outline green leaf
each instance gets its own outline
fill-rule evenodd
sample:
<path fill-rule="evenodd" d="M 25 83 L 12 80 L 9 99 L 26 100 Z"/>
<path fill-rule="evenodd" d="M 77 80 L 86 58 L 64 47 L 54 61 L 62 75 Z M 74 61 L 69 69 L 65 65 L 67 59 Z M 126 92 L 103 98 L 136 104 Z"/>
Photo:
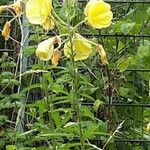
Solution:
<path fill-rule="evenodd" d="M 137 52 L 137 56 L 141 59 L 144 57 L 146 57 L 150 56 L 150 46 L 148 45 L 140 45 L 138 48 Z"/>
<path fill-rule="evenodd" d="M 29 57 L 34 53 L 36 49 L 35 50 L 35 46 L 29 46 L 25 48 L 24 51 L 24 55 L 25 57 Z"/>
<path fill-rule="evenodd" d="M 135 60 L 134 56 L 130 56 L 126 58 L 120 58 L 118 61 L 117 65 L 120 71 L 122 72 L 128 69 L 128 67 L 136 64 L 136 58 Z"/>
<path fill-rule="evenodd" d="M 150 6 L 147 10 L 147 13 L 150 17 Z"/>
<path fill-rule="evenodd" d="M 99 107 L 103 105 L 103 102 L 99 100 L 96 100 L 93 105 L 93 108 L 96 113 L 97 111 L 99 108 Z"/>
<path fill-rule="evenodd" d="M 131 90 L 129 88 L 121 87 L 119 87 L 119 92 L 120 96 L 124 96 L 123 97 L 127 95 L 129 94 L 127 93 Z"/>
<path fill-rule="evenodd" d="M 131 34 L 133 29 L 135 25 L 135 22 L 131 23 L 125 23 L 121 25 L 121 32 L 124 34 Z"/>
<path fill-rule="evenodd" d="M 52 117 L 57 128 L 61 123 L 61 119 L 60 114 L 59 112 L 52 112 L 51 115 L 52 113 Z"/>
<path fill-rule="evenodd" d="M 2 72 L 0 76 L 0 78 L 9 79 L 11 79 L 13 76 L 14 75 L 10 72 Z"/>
<path fill-rule="evenodd" d="M 19 85 L 21 83 L 17 80 L 13 79 L 4 79 L 1 81 L 1 85 L 6 85 L 10 86 L 15 85 Z"/>
<path fill-rule="evenodd" d="M 125 46 L 125 44 L 120 41 L 119 40 L 118 47 L 117 51 L 120 53 L 122 52 Z"/>
<path fill-rule="evenodd" d="M 32 89 L 38 88 L 42 88 L 42 85 L 40 84 L 34 84 L 32 85 L 31 85 L 25 88 L 21 91 L 21 94 L 23 94 Z"/>
<path fill-rule="evenodd" d="M 6 150 L 16 150 L 18 148 L 14 145 L 7 145 L 6 148 Z"/>

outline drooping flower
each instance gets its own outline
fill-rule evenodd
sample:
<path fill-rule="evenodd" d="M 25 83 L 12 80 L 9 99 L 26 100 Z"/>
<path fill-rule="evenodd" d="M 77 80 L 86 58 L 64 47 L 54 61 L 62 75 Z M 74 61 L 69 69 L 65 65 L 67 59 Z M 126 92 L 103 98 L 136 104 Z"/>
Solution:
<path fill-rule="evenodd" d="M 7 21 L 4 26 L 2 31 L 2 35 L 4 38 L 6 42 L 9 38 L 10 36 L 10 34 L 11 28 L 9 27 L 11 27 L 10 22 Z"/>
<path fill-rule="evenodd" d="M 49 16 L 50 16 L 52 4 L 52 0 L 28 0 L 28 2 L 26 4 L 26 15 L 30 23 L 35 24 L 44 24 L 42 23 L 46 22 L 46 20 L 48 17 Z"/>
<path fill-rule="evenodd" d="M 84 13 L 88 22 L 88 24 L 95 28 L 101 29 L 102 28 L 106 28 L 106 27 L 110 26 L 113 16 L 111 9 L 111 6 L 107 3 L 102 0 L 90 0 L 87 4 L 85 8 Z"/>
<path fill-rule="evenodd" d="M 52 59 L 54 59 L 52 63 L 55 61 L 55 63 L 56 65 L 56 61 L 60 60 L 58 58 L 58 53 L 57 51 L 59 50 L 55 49 L 54 50 L 54 45 L 56 42 L 59 46 L 57 47 L 59 48 L 61 44 L 61 38 L 58 36 L 54 36 L 56 37 L 52 37 L 39 43 L 36 50 L 36 56 L 42 60 L 44 61 L 48 61 L 49 60 L 53 58 L 51 57 L 55 57 Z M 57 58 L 58 60 L 56 60 Z"/>
<path fill-rule="evenodd" d="M 80 35 L 78 34 L 76 34 L 76 36 L 73 40 L 73 49 L 74 61 L 83 60 L 87 59 L 91 53 L 92 52 L 92 48 L 90 44 L 88 43 L 87 39 L 86 39 Z M 72 54 L 71 46 L 70 42 L 66 42 L 68 43 L 65 43 L 64 48 L 64 55 L 69 58 L 73 55 Z"/>
<path fill-rule="evenodd" d="M 36 51 L 36 56 L 41 59 L 41 60 L 46 61 L 50 60 L 53 54 L 54 46 L 54 38 L 50 38 L 46 40 L 41 42 L 42 43 L 39 43 L 37 48 Z"/>
<path fill-rule="evenodd" d="M 48 31 L 51 29 L 53 29 L 55 25 L 54 21 L 49 17 L 48 17 L 45 22 L 40 25 L 44 28 L 42 29 L 44 29 Z"/>
<path fill-rule="evenodd" d="M 98 45 L 97 48 L 97 50 L 99 54 L 101 63 L 103 64 L 101 65 L 104 65 L 108 64 L 107 57 L 106 53 L 102 45 Z"/>

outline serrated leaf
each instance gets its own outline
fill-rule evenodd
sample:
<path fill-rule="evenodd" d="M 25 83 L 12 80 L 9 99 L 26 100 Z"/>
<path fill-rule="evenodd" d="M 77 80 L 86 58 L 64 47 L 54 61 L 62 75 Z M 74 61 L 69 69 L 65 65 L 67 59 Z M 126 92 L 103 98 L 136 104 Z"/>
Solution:
<path fill-rule="evenodd" d="M 30 57 L 35 51 L 36 50 L 34 46 L 29 46 L 25 48 L 24 51 L 24 56 L 26 57 Z"/>
<path fill-rule="evenodd" d="M 121 32 L 124 34 L 131 34 L 133 29 L 135 25 L 135 22 L 131 23 L 125 23 L 121 25 Z"/>

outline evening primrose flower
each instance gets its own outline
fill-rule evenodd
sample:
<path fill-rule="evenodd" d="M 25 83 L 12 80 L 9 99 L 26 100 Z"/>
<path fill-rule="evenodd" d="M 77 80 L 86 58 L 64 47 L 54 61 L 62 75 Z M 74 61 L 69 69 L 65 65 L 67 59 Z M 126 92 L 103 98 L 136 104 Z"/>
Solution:
<path fill-rule="evenodd" d="M 2 35 L 4 38 L 6 42 L 9 38 L 10 36 L 10 34 L 11 28 L 9 27 L 11 27 L 10 22 L 7 21 L 4 26 L 2 31 Z"/>
<path fill-rule="evenodd" d="M 42 23 L 46 22 L 46 20 L 50 14 L 51 12 L 52 4 L 52 0 L 28 0 L 26 4 L 26 16 L 28 19 L 30 23 L 35 24 L 44 24 Z"/>
<path fill-rule="evenodd" d="M 41 60 L 46 61 L 50 60 L 53 54 L 54 46 L 54 38 L 50 38 L 46 40 L 41 42 L 42 43 L 39 43 L 37 48 L 36 51 L 36 56 L 41 59 Z"/>
<path fill-rule="evenodd" d="M 76 36 L 73 40 L 73 49 L 74 55 L 73 53 L 74 57 L 74 61 L 83 60 L 87 59 L 91 53 L 92 52 L 92 48 L 90 44 L 89 45 L 88 40 L 81 36 L 82 35 L 76 34 Z M 71 50 L 71 46 L 70 42 L 66 42 L 68 43 L 65 43 L 64 48 L 64 55 L 69 58 L 70 58 L 72 54 L 70 53 L 72 53 Z"/>
<path fill-rule="evenodd" d="M 102 0 L 90 0 L 87 4 L 85 8 L 84 13 L 88 22 L 88 24 L 95 28 L 102 29 L 100 28 L 105 28 L 109 26 L 110 26 L 112 18 L 113 18 L 113 15 L 110 9 L 111 9 L 110 5 Z"/>

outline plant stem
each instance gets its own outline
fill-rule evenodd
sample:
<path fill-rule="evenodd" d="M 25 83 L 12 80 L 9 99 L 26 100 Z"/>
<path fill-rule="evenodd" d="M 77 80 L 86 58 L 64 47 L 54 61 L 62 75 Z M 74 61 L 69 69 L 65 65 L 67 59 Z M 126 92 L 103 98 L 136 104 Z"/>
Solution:
<path fill-rule="evenodd" d="M 68 16 L 68 21 L 67 19 L 68 27 L 69 37 L 70 45 L 71 53 L 71 57 L 70 57 L 72 65 L 73 79 L 73 102 L 75 106 L 75 110 L 77 114 L 78 119 L 77 120 L 79 131 L 79 135 L 81 147 L 81 150 L 85 150 L 84 138 L 83 134 L 82 125 L 81 108 L 80 110 L 81 106 L 79 100 L 79 96 L 80 98 L 78 91 L 78 70 L 75 63 L 74 58 L 73 42 L 73 34 L 74 34 L 72 30 L 71 31 L 70 16 Z"/>
<path fill-rule="evenodd" d="M 52 101 L 51 96 L 49 96 L 48 84 L 47 77 L 43 77 L 44 83 L 45 93 L 46 99 L 45 103 L 46 101 L 46 107 L 48 114 L 48 118 L 50 125 L 50 127 L 52 131 L 53 133 L 55 129 L 54 127 L 54 124 L 51 113 L 52 111 Z M 56 149 L 57 144 L 55 139 L 53 136 L 52 138 L 52 144 L 53 150 L 57 150 Z M 47 71 L 48 62 L 46 65 L 46 69 Z"/>

